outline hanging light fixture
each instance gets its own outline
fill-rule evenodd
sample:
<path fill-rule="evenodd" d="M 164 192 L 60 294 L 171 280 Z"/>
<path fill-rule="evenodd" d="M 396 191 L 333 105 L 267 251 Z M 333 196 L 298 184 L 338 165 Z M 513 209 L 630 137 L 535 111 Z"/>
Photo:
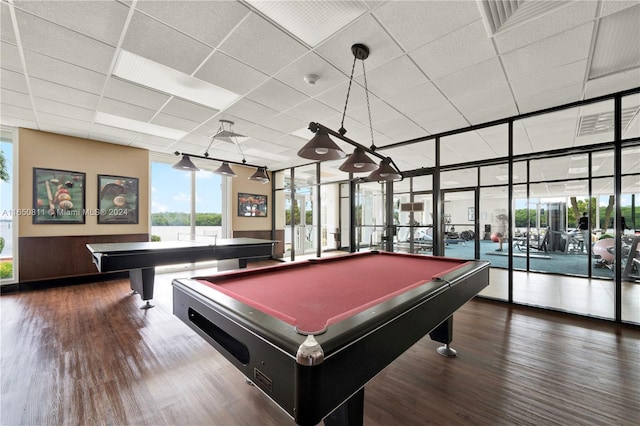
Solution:
<path fill-rule="evenodd" d="M 385 157 L 376 152 L 371 114 L 368 86 L 364 62 L 370 54 L 369 48 L 365 45 L 360 43 L 352 45 L 351 50 L 354 57 L 341 123 L 340 129 L 336 132 L 318 123 L 311 122 L 308 129 L 316 134 L 298 153 L 299 157 L 315 160 L 336 160 L 344 157 L 345 153 L 330 137 L 330 135 L 339 139 L 355 147 L 354 151 L 339 168 L 342 171 L 352 173 L 372 172 L 367 179 L 379 181 L 388 181 L 403 180 L 403 175 L 389 157 Z M 366 147 L 345 137 L 346 130 L 344 124 L 357 59 L 362 61 L 364 83 L 371 139 L 371 147 Z M 382 160 L 379 165 L 368 156 L 373 154 Z"/>
<path fill-rule="evenodd" d="M 258 167 L 255 173 L 248 178 L 250 180 L 258 181 L 264 184 L 268 183 L 270 180 L 265 167 Z"/>
<path fill-rule="evenodd" d="M 389 156 L 381 161 L 379 167 L 370 174 L 367 178 L 367 180 L 374 181 L 398 181 L 403 179 L 402 174 L 391 165 L 392 160 Z"/>
<path fill-rule="evenodd" d="M 189 155 L 185 154 L 183 154 L 181 160 L 177 163 L 172 166 L 173 168 L 181 170 L 190 171 L 198 171 L 200 170 L 191 160 Z M 177 156 L 181 153 L 176 153 Z"/>
<path fill-rule="evenodd" d="M 209 150 L 215 139 L 235 144 L 242 156 L 242 163 L 245 164 L 246 160 L 243 152 L 237 139 L 247 137 L 233 131 L 234 122 L 229 120 L 220 120 L 220 126 L 217 132 L 211 137 L 211 141 L 204 154 L 205 157 L 209 158 Z M 213 172 L 225 176 L 236 177 L 237 175 L 230 166 L 228 161 L 224 161 L 220 167 Z"/>

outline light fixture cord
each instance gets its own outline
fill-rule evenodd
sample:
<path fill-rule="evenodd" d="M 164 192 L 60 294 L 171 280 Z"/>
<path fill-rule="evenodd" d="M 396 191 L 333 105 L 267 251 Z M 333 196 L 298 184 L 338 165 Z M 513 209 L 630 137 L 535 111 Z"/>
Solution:
<path fill-rule="evenodd" d="M 344 127 L 344 123 L 350 92 L 352 84 L 355 66 L 357 58 L 357 57 L 354 53 L 354 59 L 351 72 L 347 94 L 345 102 L 341 124 L 341 129 L 340 127 L 339 132 L 342 136 L 346 133 L 346 129 Z M 363 63 L 363 68 L 364 66 L 364 61 Z"/>
<path fill-rule="evenodd" d="M 242 162 L 243 164 L 246 163 L 246 159 L 243 151 L 240 145 L 237 140 L 237 137 L 234 136 L 233 138 L 234 142 L 238 148 L 242 156 Z"/>
<path fill-rule="evenodd" d="M 364 60 L 362 62 L 364 81 L 365 90 L 369 121 L 370 125 L 371 141 L 371 145 L 370 149 L 375 152 L 376 148 L 374 140 L 374 135 L 372 123 L 370 103 L 369 100 L 369 94 L 367 82 L 365 65 Z"/>

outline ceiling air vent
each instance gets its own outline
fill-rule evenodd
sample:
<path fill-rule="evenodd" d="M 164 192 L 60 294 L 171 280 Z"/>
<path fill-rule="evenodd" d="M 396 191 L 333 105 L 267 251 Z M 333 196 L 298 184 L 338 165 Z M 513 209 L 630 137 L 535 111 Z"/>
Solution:
<path fill-rule="evenodd" d="M 581 116 L 578 123 L 577 132 L 577 137 L 586 136 L 613 131 L 614 127 L 614 111 L 609 111 L 596 114 Z M 627 127 L 640 111 L 640 107 L 634 106 L 622 110 L 622 134 L 624 134 Z"/>
<path fill-rule="evenodd" d="M 546 1 L 524 0 L 483 0 L 478 3 L 484 19 L 485 25 L 490 36 L 534 19 L 538 18 L 551 11 L 564 6 L 571 2 L 565 1 Z"/>

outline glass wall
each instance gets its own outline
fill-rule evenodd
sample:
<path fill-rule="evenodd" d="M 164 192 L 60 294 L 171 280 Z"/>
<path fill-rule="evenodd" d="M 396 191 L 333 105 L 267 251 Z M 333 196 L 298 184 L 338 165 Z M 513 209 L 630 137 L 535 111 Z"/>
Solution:
<path fill-rule="evenodd" d="M 507 123 L 380 150 L 391 157 L 401 170 L 411 172 L 402 181 L 392 183 L 393 194 L 386 194 L 387 185 L 358 179 L 351 183 L 331 181 L 339 174 L 332 165 L 321 164 L 321 194 L 321 247 L 323 251 L 348 246 L 353 233 L 353 251 L 392 246 L 385 243 L 392 238 L 394 251 L 429 255 L 435 252 L 459 258 L 477 258 L 491 261 L 490 285 L 480 294 L 486 297 L 606 319 L 616 319 L 616 298 L 622 294 L 622 320 L 640 324 L 640 142 L 640 93 L 622 98 L 622 142 L 619 149 L 614 140 L 614 100 L 601 101 L 514 120 L 511 127 Z M 355 226 L 351 229 L 351 201 L 355 202 Z M 621 192 L 616 194 L 616 172 L 621 175 Z M 616 264 L 621 265 L 622 282 L 616 282 Z M 616 254 L 616 240 L 621 242 L 621 252 Z M 621 161 L 618 171 L 615 159 L 619 152 Z M 435 147 L 438 142 L 440 155 L 438 164 Z M 439 184 L 437 198 L 434 194 L 435 181 Z M 388 205 L 394 210 L 389 216 L 385 210 Z M 386 196 L 392 195 L 393 201 L 387 205 Z M 312 189 L 304 197 L 315 197 Z M 616 223 L 618 213 L 625 222 Z M 356 188 L 351 200 L 350 188 Z M 442 229 L 433 230 L 437 223 Z"/>
<path fill-rule="evenodd" d="M 394 183 L 394 199 L 393 204 L 394 230 L 393 243 L 394 251 L 431 255 L 434 249 L 433 230 L 433 216 L 432 175 L 427 175 L 408 178 L 400 182 Z"/>
<path fill-rule="evenodd" d="M 14 267 L 18 263 L 13 260 L 17 253 L 17 244 L 16 225 L 18 218 L 14 213 L 13 198 L 13 193 L 14 185 L 18 185 L 13 176 L 14 155 L 13 130 L 3 128 L 0 132 L 0 208 L 1 212 L 0 219 L 0 285 L 14 283 L 18 274 Z"/>
<path fill-rule="evenodd" d="M 387 224 L 385 218 L 385 185 L 377 182 L 365 182 L 356 184 L 355 205 L 356 211 L 355 213 L 356 251 L 371 249 L 377 249 L 381 247 Z"/>

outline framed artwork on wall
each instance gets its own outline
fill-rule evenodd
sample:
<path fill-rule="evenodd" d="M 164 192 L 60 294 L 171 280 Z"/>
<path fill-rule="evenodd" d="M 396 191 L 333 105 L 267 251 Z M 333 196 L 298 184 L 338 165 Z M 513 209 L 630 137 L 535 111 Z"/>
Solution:
<path fill-rule="evenodd" d="M 243 193 L 238 193 L 238 216 L 243 217 L 267 217 L 267 202 L 268 196 L 264 195 Z"/>
<path fill-rule="evenodd" d="M 85 224 L 85 173 L 79 172 L 40 168 L 33 168 L 33 207 L 31 212 L 33 224 Z"/>
<path fill-rule="evenodd" d="M 475 208 L 473 207 L 469 207 L 468 210 L 468 221 L 475 221 Z"/>
<path fill-rule="evenodd" d="M 98 199 L 97 220 L 98 224 L 138 224 L 138 209 L 139 187 L 137 178 L 107 175 L 98 175 Z"/>

